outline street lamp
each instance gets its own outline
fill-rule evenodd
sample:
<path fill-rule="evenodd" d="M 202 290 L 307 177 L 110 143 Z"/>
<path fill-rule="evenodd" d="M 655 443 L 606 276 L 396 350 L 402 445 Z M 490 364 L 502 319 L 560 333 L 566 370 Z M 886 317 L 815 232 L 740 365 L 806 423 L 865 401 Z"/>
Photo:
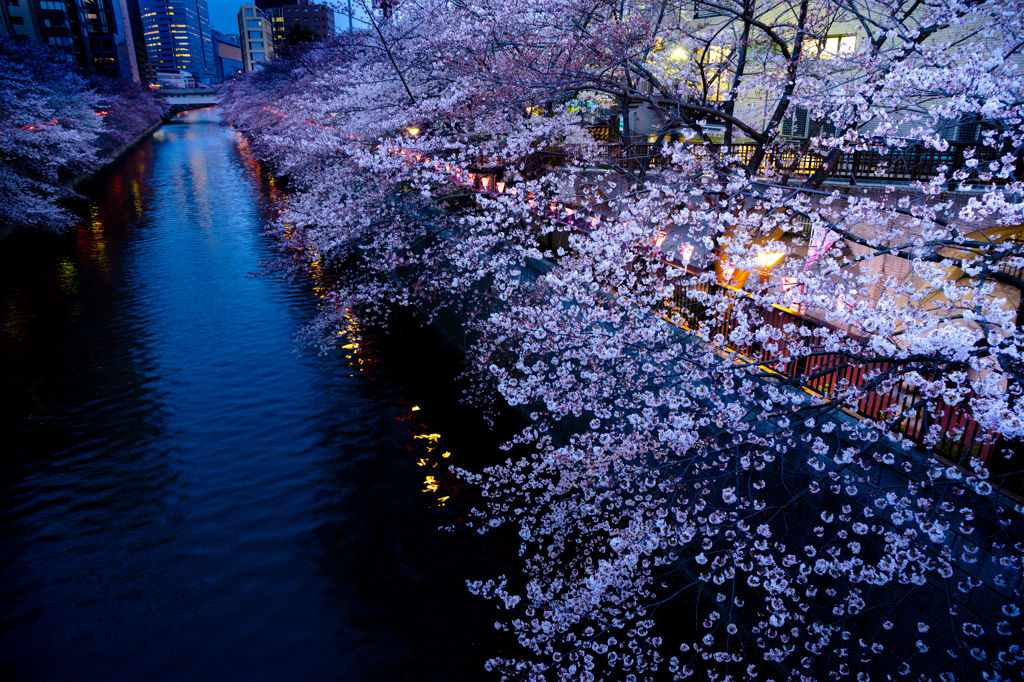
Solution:
<path fill-rule="evenodd" d="M 761 267 L 761 273 L 760 280 L 762 284 L 767 283 L 769 276 L 769 268 L 785 255 L 783 252 L 761 252 L 757 254 L 757 260 Z"/>
<path fill-rule="evenodd" d="M 758 262 L 765 271 L 773 265 L 786 254 L 779 252 L 761 252 L 757 254 Z"/>

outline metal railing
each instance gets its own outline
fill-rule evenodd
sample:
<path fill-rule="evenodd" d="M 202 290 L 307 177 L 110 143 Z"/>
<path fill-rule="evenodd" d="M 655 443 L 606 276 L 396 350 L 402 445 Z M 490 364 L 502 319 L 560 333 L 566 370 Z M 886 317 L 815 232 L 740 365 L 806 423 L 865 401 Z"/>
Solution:
<path fill-rule="evenodd" d="M 858 181 L 875 182 L 926 182 L 938 176 L 940 167 L 945 167 L 946 178 L 951 178 L 956 171 L 968 170 L 971 176 L 966 183 L 973 184 L 985 182 L 1008 182 L 1004 179 L 981 180 L 980 174 L 986 171 L 990 162 L 999 161 L 1006 151 L 976 143 L 950 142 L 945 152 L 917 145 L 883 150 L 865 150 L 842 154 L 829 179 L 847 180 L 852 184 Z M 631 161 L 636 163 L 651 157 L 651 167 L 659 167 L 667 161 L 646 136 L 624 147 L 619 140 L 618 132 L 606 126 L 595 126 L 590 129 L 595 139 L 603 143 L 607 151 L 607 161 Z M 761 172 L 787 172 L 796 176 L 812 175 L 825 160 L 821 155 L 811 152 L 801 154 L 795 150 L 770 150 L 761 166 Z M 693 147 L 720 157 L 735 156 L 744 164 L 749 163 L 756 149 L 754 144 L 717 145 L 713 150 L 695 143 Z M 1015 151 L 1015 178 L 1024 178 L 1024 151 Z M 977 168 L 969 168 L 966 162 L 971 153 L 973 149 L 973 158 L 979 162 Z M 949 180 L 950 187 L 959 183 Z"/>
<path fill-rule="evenodd" d="M 891 429 L 911 441 L 919 451 L 932 454 L 958 464 L 964 464 L 973 459 L 980 459 L 1007 491 L 1024 493 L 1024 476 L 1019 472 L 1024 451 L 1021 444 L 984 433 L 969 411 L 972 395 L 956 405 L 947 404 L 940 398 L 924 398 L 917 387 L 900 380 L 881 382 L 880 377 L 901 371 L 903 367 L 890 362 L 864 362 L 851 355 L 806 348 L 793 358 L 786 350 L 789 343 L 798 339 L 805 342 L 815 336 L 801 336 L 799 330 L 827 326 L 784 308 L 772 306 L 760 316 L 759 325 L 777 329 L 781 338 L 767 343 L 732 344 L 728 341 L 740 315 L 750 317 L 755 309 L 747 294 L 731 288 L 690 280 L 677 283 L 670 304 L 675 315 L 672 319 L 684 328 L 695 331 L 767 370 L 798 381 L 801 385 L 829 400 L 844 400 L 843 407 L 863 418 L 888 423 Z M 729 300 L 728 312 L 709 314 L 702 300 L 723 298 Z M 1012 464 L 1004 455 L 1005 450 L 1016 455 Z M 931 378 L 929 369 L 921 369 L 927 380 Z M 850 389 L 866 388 L 850 397 Z"/>

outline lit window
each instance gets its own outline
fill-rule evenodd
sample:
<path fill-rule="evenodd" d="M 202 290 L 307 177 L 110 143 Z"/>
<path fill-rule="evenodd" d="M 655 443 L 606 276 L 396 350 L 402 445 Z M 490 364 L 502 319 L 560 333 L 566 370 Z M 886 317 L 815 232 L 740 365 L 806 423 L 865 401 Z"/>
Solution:
<path fill-rule="evenodd" d="M 854 35 L 846 35 L 844 36 L 833 36 L 826 38 L 824 49 L 824 54 L 830 55 L 845 54 L 853 52 L 855 48 L 856 38 Z"/>

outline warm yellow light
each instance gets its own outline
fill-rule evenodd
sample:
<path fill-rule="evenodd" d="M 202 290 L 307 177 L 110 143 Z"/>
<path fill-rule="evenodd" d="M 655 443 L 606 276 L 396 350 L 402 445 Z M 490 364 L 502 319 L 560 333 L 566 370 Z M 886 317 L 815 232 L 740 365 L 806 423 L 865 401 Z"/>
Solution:
<path fill-rule="evenodd" d="M 758 264 L 759 263 L 763 269 L 769 268 L 785 255 L 783 252 L 762 252 L 757 255 Z"/>
<path fill-rule="evenodd" d="M 678 47 L 670 54 L 669 58 L 673 60 L 682 60 L 686 58 L 686 52 L 682 47 Z"/>
<path fill-rule="evenodd" d="M 413 406 L 411 409 L 411 411 L 419 411 L 421 408 L 418 406 Z"/>
<path fill-rule="evenodd" d="M 417 127 L 412 127 L 408 128 L 408 130 L 409 135 L 414 137 L 418 135 L 420 131 L 421 130 Z"/>

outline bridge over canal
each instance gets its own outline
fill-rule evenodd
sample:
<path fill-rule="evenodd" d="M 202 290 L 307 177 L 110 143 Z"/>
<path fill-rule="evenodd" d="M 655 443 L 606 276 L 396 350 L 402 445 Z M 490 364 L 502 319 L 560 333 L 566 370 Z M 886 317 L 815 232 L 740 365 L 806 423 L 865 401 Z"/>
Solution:
<path fill-rule="evenodd" d="M 177 89 L 173 88 L 161 88 L 160 92 L 166 98 L 171 107 L 171 115 L 182 111 L 218 105 L 221 101 L 216 89 L 198 88 Z"/>

